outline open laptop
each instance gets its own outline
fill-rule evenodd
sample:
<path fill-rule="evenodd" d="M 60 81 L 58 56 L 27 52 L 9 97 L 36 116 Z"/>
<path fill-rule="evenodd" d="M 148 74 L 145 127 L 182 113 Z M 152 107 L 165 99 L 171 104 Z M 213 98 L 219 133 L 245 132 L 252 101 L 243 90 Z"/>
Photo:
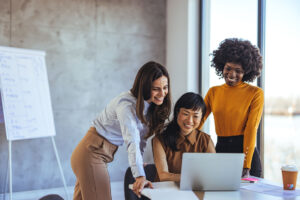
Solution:
<path fill-rule="evenodd" d="M 182 165 L 181 174 L 180 189 L 183 190 L 238 190 L 240 186 L 244 157 L 244 153 L 183 153 Z"/>

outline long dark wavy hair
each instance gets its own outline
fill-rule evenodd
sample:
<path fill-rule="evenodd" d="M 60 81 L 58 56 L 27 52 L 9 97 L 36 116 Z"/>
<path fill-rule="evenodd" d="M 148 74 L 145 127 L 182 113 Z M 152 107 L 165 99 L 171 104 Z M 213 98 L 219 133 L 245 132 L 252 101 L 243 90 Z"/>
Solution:
<path fill-rule="evenodd" d="M 166 146 L 170 147 L 173 151 L 178 151 L 178 150 L 176 146 L 176 142 L 180 135 L 180 128 L 177 122 L 177 118 L 180 110 L 180 108 L 191 109 L 195 111 L 200 109 L 202 112 L 202 117 L 206 112 L 206 108 L 205 103 L 201 95 L 192 92 L 188 92 L 188 93 L 183 94 L 178 100 L 175 105 L 173 113 L 173 118 L 166 127 L 162 134 L 163 140 Z"/>
<path fill-rule="evenodd" d="M 136 76 L 132 89 L 130 90 L 133 95 L 137 98 L 136 108 L 136 112 L 137 116 L 141 121 L 143 123 L 148 125 L 149 131 L 145 138 L 151 137 L 154 134 L 162 132 L 165 122 L 168 118 L 170 114 L 171 109 L 170 86 L 170 81 L 168 72 L 166 68 L 160 64 L 154 61 L 150 61 L 143 65 L 139 70 Z M 162 105 L 158 105 L 151 103 L 149 107 L 146 116 L 146 120 L 143 112 L 144 108 L 144 101 L 150 99 L 151 95 L 152 83 L 156 80 L 163 76 L 167 77 L 168 81 L 168 93 L 165 97 Z"/>

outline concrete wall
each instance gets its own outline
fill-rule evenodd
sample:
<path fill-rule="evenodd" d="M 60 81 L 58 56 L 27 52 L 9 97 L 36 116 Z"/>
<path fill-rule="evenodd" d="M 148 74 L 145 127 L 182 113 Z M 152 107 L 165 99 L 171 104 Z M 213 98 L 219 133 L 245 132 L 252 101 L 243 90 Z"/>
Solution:
<path fill-rule="evenodd" d="M 47 52 L 46 60 L 56 131 L 55 139 L 68 185 L 75 185 L 75 178 L 70 166 L 70 157 L 73 150 L 88 129 L 91 122 L 110 100 L 121 92 L 130 89 L 138 68 L 147 61 L 152 60 L 165 64 L 166 1 L 160 0 L 30 0 L 0 0 L 0 45 L 32 49 L 43 50 Z M 12 142 L 13 174 L 13 191 L 19 191 L 57 187 L 62 187 L 62 183 L 50 138 L 44 138 Z M 0 127 L 0 194 L 4 190 L 7 177 L 8 147 L 3 123 Z M 125 147 L 121 147 L 115 157 L 115 161 L 109 165 L 109 170 L 112 181 L 122 180 L 125 171 L 128 165 Z M 145 159 L 151 162 L 151 154 L 148 150 Z"/>

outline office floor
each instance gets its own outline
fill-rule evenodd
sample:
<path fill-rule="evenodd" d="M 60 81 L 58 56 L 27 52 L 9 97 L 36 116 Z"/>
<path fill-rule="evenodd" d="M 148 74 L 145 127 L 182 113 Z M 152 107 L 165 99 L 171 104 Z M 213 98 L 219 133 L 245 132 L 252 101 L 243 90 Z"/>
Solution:
<path fill-rule="evenodd" d="M 48 194 L 57 194 L 64 198 L 66 200 L 67 200 L 66 195 L 64 188 L 52 188 L 54 189 L 41 190 L 29 191 L 21 192 L 17 192 L 13 193 L 13 200 L 36 200 Z M 124 200 L 123 182 L 112 182 L 111 185 L 112 196 L 112 200 Z M 70 198 L 69 200 L 73 199 L 72 198 L 73 192 L 74 187 L 68 187 L 67 190 Z M 6 194 L 5 198 L 3 194 L 0 194 L 0 200 L 8 200 L 9 198 L 9 194 Z"/>

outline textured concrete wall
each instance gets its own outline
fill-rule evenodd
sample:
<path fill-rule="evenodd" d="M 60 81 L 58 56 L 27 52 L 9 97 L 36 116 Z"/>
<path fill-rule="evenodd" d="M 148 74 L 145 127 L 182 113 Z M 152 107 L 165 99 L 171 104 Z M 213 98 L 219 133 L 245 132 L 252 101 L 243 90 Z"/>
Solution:
<path fill-rule="evenodd" d="M 70 166 L 70 157 L 73 150 L 88 129 L 91 122 L 111 99 L 123 91 L 130 89 L 137 70 L 141 65 L 150 60 L 154 60 L 165 64 L 165 48 L 166 2 L 161 0 L 32 0 L 0 0 L 0 45 L 32 49 L 44 50 L 47 54 L 46 59 L 50 89 L 57 135 L 55 139 L 68 185 L 75 185 L 75 178 Z M 13 190 L 18 191 L 57 187 L 61 187 L 62 183 L 50 138 L 23 140 L 12 142 L 13 174 Z M 8 147 L 3 123 L 0 127 L 0 193 L 2 193 L 5 187 L 7 169 Z M 128 165 L 125 147 L 121 147 L 115 157 L 115 161 L 109 165 L 109 170 L 112 181 L 123 179 L 123 175 Z M 147 160 L 151 160 L 151 155 L 148 150 Z"/>

